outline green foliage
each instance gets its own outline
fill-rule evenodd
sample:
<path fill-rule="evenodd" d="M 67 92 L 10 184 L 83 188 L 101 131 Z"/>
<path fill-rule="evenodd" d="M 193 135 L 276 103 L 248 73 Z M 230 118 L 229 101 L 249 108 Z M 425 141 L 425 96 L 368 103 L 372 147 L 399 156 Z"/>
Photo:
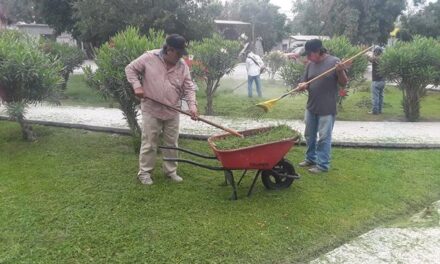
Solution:
<path fill-rule="evenodd" d="M 294 10 L 295 16 L 293 20 L 294 31 L 304 34 L 311 34 L 335 36 L 343 35 L 348 37 L 352 43 L 361 43 L 365 44 L 378 43 L 386 43 L 389 36 L 389 32 L 393 29 L 395 20 L 405 8 L 406 0 L 389 0 L 375 1 L 353 0 L 342 0 L 338 1 L 330 0 L 301 0 L 296 2 Z"/>
<path fill-rule="evenodd" d="M 171 0 L 152 1 L 150 0 L 127 1 L 85 0 L 73 2 L 73 12 L 75 20 L 75 28 L 79 33 L 79 37 L 83 40 L 91 43 L 96 47 L 107 41 L 118 32 L 124 30 L 128 26 L 132 26 L 137 27 L 142 34 L 147 34 L 150 29 L 162 30 L 167 33 L 178 33 L 189 39 L 200 39 L 211 35 L 214 29 L 213 20 L 218 11 L 210 1 L 200 0 L 189 1 Z"/>
<path fill-rule="evenodd" d="M 285 65 L 281 67 L 280 71 L 280 75 L 286 85 L 290 87 L 296 87 L 300 81 L 300 80 L 304 73 L 305 68 L 304 64 L 293 61 L 288 61 Z"/>
<path fill-rule="evenodd" d="M 73 14 L 73 3 L 77 0 L 32 0 L 35 6 L 34 8 L 38 13 L 42 20 L 53 28 L 59 34 L 66 31 L 73 33 L 74 36 L 78 36 L 75 27 L 76 20 Z"/>
<path fill-rule="evenodd" d="M 340 37 L 336 37 L 329 40 L 324 40 L 323 43 L 324 47 L 328 50 L 329 54 L 337 57 L 341 59 L 341 60 L 350 58 L 354 55 L 363 50 L 363 47 L 354 45 L 351 44 L 347 37 L 342 36 Z M 362 79 L 368 65 L 368 61 L 365 56 L 359 56 L 354 60 L 352 65 L 348 71 L 348 76 L 350 80 L 356 80 L 358 81 Z"/>
<path fill-rule="evenodd" d="M 436 38 L 440 36 L 440 1 L 435 2 L 431 3 L 423 9 L 418 12 L 414 14 L 409 14 L 402 17 L 403 28 L 408 30 L 411 34 L 416 35 L 420 35 L 428 37 L 432 37 Z"/>
<path fill-rule="evenodd" d="M 23 131 L 23 137 L 32 141 L 35 137 L 32 132 L 30 127 L 24 122 L 24 115 L 27 104 L 40 102 L 56 93 L 61 82 L 60 74 L 62 67 L 58 60 L 53 60 L 48 56 L 39 50 L 37 41 L 15 31 L 4 30 L 0 32 L 0 88 L 2 89 L 4 98 L 2 98 L 6 103 L 11 118 L 18 121 L 22 127 Z"/>
<path fill-rule="evenodd" d="M 291 138 L 295 138 L 301 134 L 293 129 L 286 125 L 279 125 L 274 127 L 269 130 L 264 130 L 258 133 L 253 134 L 242 138 L 231 135 L 215 140 L 214 143 L 217 149 L 222 150 L 229 150 L 242 148 L 275 142 L 280 141 Z"/>
<path fill-rule="evenodd" d="M 389 80 L 397 82 L 399 87 L 402 91 L 403 95 L 402 103 L 405 114 L 408 121 L 417 121 L 420 116 L 420 99 L 424 96 L 426 92 L 425 88 L 428 84 L 440 82 L 440 42 L 431 38 L 421 37 L 416 37 L 412 42 L 397 42 L 394 46 L 387 48 L 385 52 L 382 56 L 379 64 L 381 73 Z"/>
<path fill-rule="evenodd" d="M 41 20 L 38 13 L 34 8 L 34 0 L 0 0 L 0 8 L 4 13 L 9 23 L 16 23 L 22 21 L 29 23 L 35 22 L 39 23 Z"/>
<path fill-rule="evenodd" d="M 216 34 L 213 38 L 205 38 L 201 41 L 193 42 L 191 46 L 191 53 L 193 54 L 195 63 L 193 65 L 192 70 L 195 77 L 201 78 L 205 81 L 206 87 L 205 91 L 208 102 L 205 114 L 210 115 L 214 114 L 212 104 L 214 95 L 219 86 L 220 79 L 226 74 L 231 72 L 238 61 L 238 56 L 241 46 L 239 42 L 237 41 L 226 40 Z"/>
<path fill-rule="evenodd" d="M 153 30 L 149 30 L 149 36 L 141 36 L 138 29 L 133 27 L 128 27 L 126 30 L 117 34 L 108 42 L 104 44 L 97 50 L 96 63 L 98 68 L 94 74 L 90 68 L 85 68 L 86 77 L 89 85 L 99 91 L 104 98 L 111 98 L 119 104 L 119 107 L 123 113 L 135 138 L 141 137 L 141 130 L 136 118 L 139 113 L 138 107 L 139 101 L 135 96 L 131 85 L 127 80 L 125 74 L 125 67 L 132 61 L 140 56 L 147 51 L 159 48 L 165 43 L 165 37 L 162 31 L 157 32 Z"/>
<path fill-rule="evenodd" d="M 64 79 L 64 83 L 62 85 L 62 90 L 65 90 L 66 86 L 68 80 L 70 75 L 76 67 L 80 66 L 85 58 L 85 54 L 81 50 L 76 47 L 73 47 L 66 44 L 63 44 L 48 40 L 43 40 L 40 45 L 41 50 L 46 53 L 50 55 L 53 59 L 58 60 L 63 64 L 63 69 L 61 74 Z"/>
<path fill-rule="evenodd" d="M 268 73 L 269 71 L 270 78 L 274 79 L 274 78 L 276 74 L 280 69 L 283 66 L 287 63 L 287 59 L 285 55 L 282 52 L 278 51 L 273 51 L 264 56 L 263 60 L 264 60 L 267 67 Z"/>

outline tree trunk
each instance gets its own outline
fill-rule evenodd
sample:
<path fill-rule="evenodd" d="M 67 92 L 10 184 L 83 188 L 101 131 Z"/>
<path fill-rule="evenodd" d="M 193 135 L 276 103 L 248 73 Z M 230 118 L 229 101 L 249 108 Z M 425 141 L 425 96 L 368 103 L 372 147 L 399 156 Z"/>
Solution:
<path fill-rule="evenodd" d="M 32 127 L 26 122 L 23 115 L 21 113 L 16 119 L 17 121 L 20 125 L 21 126 L 23 139 L 27 141 L 35 141 L 36 139 L 36 135 L 33 131 Z"/>
<path fill-rule="evenodd" d="M 137 120 L 137 111 L 132 107 L 128 105 L 124 105 L 122 101 L 120 99 L 119 102 L 120 108 L 124 115 L 126 119 L 132 134 L 132 140 L 135 153 L 139 153 L 141 141 L 141 129 L 139 124 Z"/>
<path fill-rule="evenodd" d="M 213 115 L 213 96 L 211 95 L 207 95 L 207 103 L 205 109 L 205 114 L 208 115 Z"/>
<path fill-rule="evenodd" d="M 417 121 L 420 117 L 420 98 L 419 87 L 414 86 L 410 84 L 405 84 L 404 87 L 404 97 L 402 103 L 407 121 L 413 122 Z"/>

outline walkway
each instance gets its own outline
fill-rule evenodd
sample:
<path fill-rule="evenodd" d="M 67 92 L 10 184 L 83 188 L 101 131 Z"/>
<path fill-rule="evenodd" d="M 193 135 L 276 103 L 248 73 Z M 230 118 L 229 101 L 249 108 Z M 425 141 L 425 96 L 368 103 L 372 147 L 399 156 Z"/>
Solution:
<path fill-rule="evenodd" d="M 400 147 L 419 148 L 421 147 L 440 148 L 440 122 L 368 122 L 336 121 L 334 132 L 334 145 L 353 146 L 367 146 Z M 97 108 L 89 107 L 67 106 L 36 105 L 32 106 L 27 111 L 26 118 L 30 120 L 47 121 L 72 124 L 78 124 L 99 127 L 124 129 L 128 132 L 128 127 L 121 111 L 115 108 Z M 304 122 L 300 120 L 254 120 L 239 118 L 215 117 L 209 116 L 205 118 L 222 125 L 233 129 L 242 130 L 279 124 L 286 124 L 301 132 L 304 131 Z M 209 136 L 223 131 L 205 124 L 206 123 L 192 121 L 189 117 L 181 115 L 181 120 L 180 133 L 186 135 Z M 6 116 L 6 112 L 4 107 L 0 105 L 0 116 Z"/>

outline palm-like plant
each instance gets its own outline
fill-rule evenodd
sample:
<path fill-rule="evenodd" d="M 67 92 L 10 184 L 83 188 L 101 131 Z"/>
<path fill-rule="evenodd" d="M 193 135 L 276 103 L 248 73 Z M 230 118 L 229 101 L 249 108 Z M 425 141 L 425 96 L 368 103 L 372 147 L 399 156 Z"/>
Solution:
<path fill-rule="evenodd" d="M 144 53 L 149 50 L 160 48 L 165 42 L 165 34 L 161 31 L 150 30 L 148 36 L 141 36 L 138 29 L 133 27 L 129 27 L 124 31 L 112 37 L 110 41 L 102 45 L 97 51 L 96 58 L 96 62 L 98 69 L 93 73 L 90 67 L 84 68 L 88 85 L 96 89 L 105 98 L 113 98 L 118 104 L 131 130 L 134 142 L 135 150 L 139 149 L 141 130 L 137 120 L 139 113 L 138 107 L 139 101 L 135 96 L 131 84 L 127 81 L 124 68 L 132 61 Z"/>
<path fill-rule="evenodd" d="M 29 104 L 41 102 L 52 95 L 57 92 L 62 81 L 60 74 L 62 70 L 62 66 L 58 60 L 52 59 L 38 49 L 38 44 L 36 40 L 14 31 L 7 30 L 0 32 L 0 88 L 2 91 L 2 100 L 6 105 L 8 114 L 10 118 L 17 121 L 21 126 L 24 140 L 35 140 L 36 137 L 31 126 L 25 121 L 25 114 L 26 108 Z"/>
<path fill-rule="evenodd" d="M 422 97 L 426 95 L 426 86 L 429 84 L 438 84 L 440 80 L 440 41 L 431 38 L 417 37 L 413 41 L 407 42 L 399 41 L 394 46 L 387 48 L 380 61 L 379 66 L 381 73 L 388 79 L 397 83 L 403 95 L 402 104 L 407 121 L 417 121 L 420 116 L 420 102 Z"/>

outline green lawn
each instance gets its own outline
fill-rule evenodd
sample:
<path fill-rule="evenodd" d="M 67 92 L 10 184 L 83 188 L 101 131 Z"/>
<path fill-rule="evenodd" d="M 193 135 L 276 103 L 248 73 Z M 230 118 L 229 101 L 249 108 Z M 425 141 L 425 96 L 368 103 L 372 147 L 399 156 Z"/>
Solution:
<path fill-rule="evenodd" d="M 222 173 L 203 169 L 184 164 L 179 165 L 179 174 L 185 178 L 184 183 L 176 184 L 164 179 L 159 169 L 154 175 L 155 184 L 147 187 L 139 184 L 135 178 L 138 156 L 133 153 L 130 137 L 84 131 L 34 126 L 40 140 L 33 143 L 21 142 L 19 125 L 1 120 L 0 125 L 0 235 L 0 263 L 239 263 L 270 263 L 305 262 L 364 232 L 404 215 L 410 215 L 440 198 L 440 154 L 438 150 L 400 150 L 334 148 L 333 168 L 328 174 L 316 176 L 299 169 L 302 178 L 285 191 L 266 191 L 259 180 L 251 198 L 244 197 L 252 178 L 248 177 L 239 188 L 240 201 L 229 201 L 230 187 L 219 186 L 223 179 Z M 211 153 L 206 142 L 200 141 L 181 140 L 181 146 L 205 153 Z M 292 149 L 287 158 L 296 163 L 302 159 L 304 148 Z"/>
<path fill-rule="evenodd" d="M 110 100 L 106 100 L 94 90 L 87 86 L 84 75 L 70 75 L 65 94 L 67 98 L 61 101 L 63 105 L 73 105 L 88 106 L 111 107 L 115 107 L 118 105 Z"/>
<path fill-rule="evenodd" d="M 255 104 L 268 99 L 275 98 L 286 92 L 287 88 L 281 81 L 263 80 L 263 99 L 255 98 L 249 99 L 247 96 L 247 83 L 232 91 L 244 80 L 223 79 L 214 100 L 214 108 L 216 115 L 230 116 L 235 117 L 253 117 L 256 111 Z M 337 116 L 338 120 L 367 121 L 401 121 L 405 120 L 403 110 L 401 106 L 402 95 L 400 90 L 393 86 L 387 86 L 385 93 L 385 102 L 384 113 L 381 115 L 372 115 L 368 114 L 370 107 L 370 101 L 369 82 L 366 82 L 353 88 L 349 95 L 344 101 Z M 110 107 L 117 107 L 117 104 L 111 101 L 106 101 L 96 92 L 87 87 L 83 75 L 72 75 L 69 81 L 66 93 L 69 99 L 63 100 L 62 104 L 69 105 L 97 106 Z M 263 118 L 290 119 L 303 119 L 307 97 L 306 93 L 292 97 L 288 97 L 278 102 L 270 113 L 263 115 Z M 428 92 L 428 95 L 421 100 L 421 121 L 440 121 L 440 92 Z M 204 91 L 200 90 L 197 94 L 200 112 L 203 113 L 206 105 L 206 97 Z"/>

